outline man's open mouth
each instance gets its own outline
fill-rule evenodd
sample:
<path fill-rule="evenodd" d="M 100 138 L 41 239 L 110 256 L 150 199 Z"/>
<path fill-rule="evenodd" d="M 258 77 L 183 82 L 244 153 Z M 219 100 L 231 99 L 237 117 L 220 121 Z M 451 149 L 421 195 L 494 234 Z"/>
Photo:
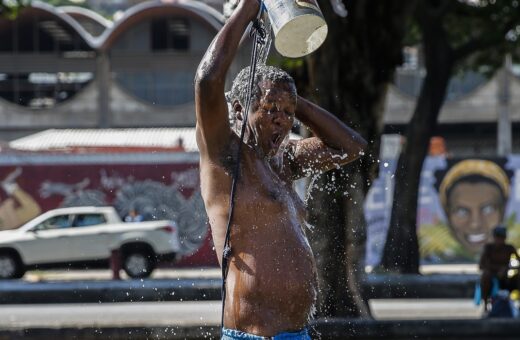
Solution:
<path fill-rule="evenodd" d="M 283 138 L 282 134 L 278 133 L 274 133 L 271 139 L 271 143 L 273 147 L 278 147 L 281 143 Z"/>

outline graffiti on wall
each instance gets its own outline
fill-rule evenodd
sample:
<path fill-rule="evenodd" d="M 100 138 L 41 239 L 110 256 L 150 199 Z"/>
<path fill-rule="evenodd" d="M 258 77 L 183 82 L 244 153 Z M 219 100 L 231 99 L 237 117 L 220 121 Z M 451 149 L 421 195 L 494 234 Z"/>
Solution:
<path fill-rule="evenodd" d="M 24 223 L 39 215 L 41 213 L 41 209 L 37 201 L 19 185 L 17 181 L 23 170 L 19 166 L 7 174 L 2 180 L 0 184 L 5 196 L 0 203 L 0 230 L 7 229 L 11 229 Z"/>
<path fill-rule="evenodd" d="M 504 224 L 508 229 L 508 241 L 520 247 L 520 224 L 517 218 L 520 207 L 520 191 L 516 173 L 520 171 L 520 156 L 512 156 L 507 159 L 447 159 L 443 157 L 428 157 L 423 167 L 419 192 L 417 224 L 421 259 L 421 263 L 439 263 L 472 262 L 476 261 L 485 243 L 490 241 L 492 229 L 499 224 Z M 396 160 L 381 161 L 380 175 L 371 189 L 365 203 L 365 214 L 368 225 L 367 255 L 366 262 L 370 267 L 379 263 L 386 236 L 393 197 L 393 182 Z"/>
<path fill-rule="evenodd" d="M 0 206 L 1 229 L 11 229 L 17 227 L 47 210 L 62 207 L 93 205 L 98 206 L 110 205 L 115 207 L 122 219 L 135 209 L 145 220 L 165 219 L 175 221 L 178 227 L 181 245 L 180 255 L 184 258 L 179 263 L 207 265 L 216 265 L 204 205 L 200 194 L 198 164 L 179 163 L 177 164 L 164 164 L 56 165 L 25 165 L 14 167 L 0 167 L 0 178 L 5 178 L 1 183 L 3 189 Z"/>

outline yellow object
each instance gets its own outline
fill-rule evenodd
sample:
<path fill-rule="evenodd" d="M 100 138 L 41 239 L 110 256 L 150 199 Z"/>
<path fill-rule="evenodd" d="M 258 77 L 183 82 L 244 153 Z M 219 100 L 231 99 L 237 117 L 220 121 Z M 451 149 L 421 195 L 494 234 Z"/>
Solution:
<path fill-rule="evenodd" d="M 505 172 L 494 162 L 485 160 L 469 159 L 460 162 L 453 166 L 448 172 L 442 181 L 439 190 L 439 194 L 442 206 L 446 209 L 448 203 L 447 200 L 447 192 L 457 180 L 470 175 L 478 175 L 489 179 L 496 183 L 502 191 L 506 200 L 509 198 L 510 186 L 509 180 Z"/>

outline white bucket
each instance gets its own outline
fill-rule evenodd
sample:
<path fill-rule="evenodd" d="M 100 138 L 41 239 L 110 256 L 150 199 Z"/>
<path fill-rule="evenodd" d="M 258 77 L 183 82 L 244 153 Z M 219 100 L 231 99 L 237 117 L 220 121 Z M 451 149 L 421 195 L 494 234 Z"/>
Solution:
<path fill-rule="evenodd" d="M 318 6 L 316 0 L 263 0 L 273 29 L 274 35 L 275 47 L 280 54 L 287 57 L 296 58 L 307 55 L 319 48 L 326 38 L 328 31 L 328 27 Z"/>

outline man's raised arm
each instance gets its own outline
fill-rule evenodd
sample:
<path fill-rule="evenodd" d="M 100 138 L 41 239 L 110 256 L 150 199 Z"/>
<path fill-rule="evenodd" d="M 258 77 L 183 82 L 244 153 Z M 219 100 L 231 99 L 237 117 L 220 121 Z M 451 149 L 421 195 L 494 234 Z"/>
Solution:
<path fill-rule="evenodd" d="M 215 155 L 214 151 L 222 150 L 229 139 L 231 131 L 228 118 L 228 109 L 224 92 L 226 75 L 236 53 L 242 36 L 249 23 L 254 19 L 259 10 L 259 4 L 257 0 L 241 0 L 239 5 L 212 42 L 198 67 L 195 79 L 195 102 L 197 125 L 197 140 L 201 153 L 207 152 L 211 155 Z"/>
<path fill-rule="evenodd" d="M 303 98 L 298 96 L 295 116 L 312 131 L 315 137 L 308 138 L 295 142 L 292 149 L 293 155 L 290 159 L 294 163 L 289 167 L 293 172 L 291 177 L 298 178 L 310 175 L 314 173 L 327 171 L 333 168 L 341 166 L 350 162 L 358 158 L 366 147 L 368 143 L 357 132 L 347 126 L 331 113 Z"/>

